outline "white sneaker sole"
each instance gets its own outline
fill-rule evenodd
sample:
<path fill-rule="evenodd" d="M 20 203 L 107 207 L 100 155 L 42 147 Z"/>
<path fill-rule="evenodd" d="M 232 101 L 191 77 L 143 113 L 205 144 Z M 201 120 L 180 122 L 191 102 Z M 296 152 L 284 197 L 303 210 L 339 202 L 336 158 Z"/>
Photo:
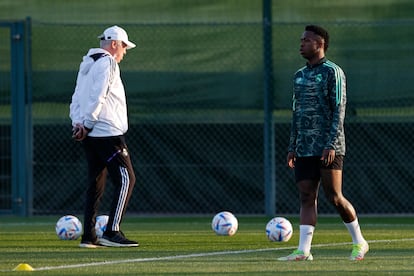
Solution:
<path fill-rule="evenodd" d="M 100 238 L 99 241 L 100 244 L 104 246 L 113 247 L 138 247 L 138 245 L 137 243 L 129 244 L 124 244 L 113 242 L 109 240 L 102 238 Z"/>
<path fill-rule="evenodd" d="M 81 248 L 97 248 L 102 247 L 104 246 L 92 244 L 86 243 L 80 243 L 79 246 Z"/>
<path fill-rule="evenodd" d="M 285 257 L 281 257 L 276 260 L 281 261 L 313 261 L 313 256 L 311 253 L 310 255 L 305 257 L 306 258 L 295 258 L 287 256 Z"/>

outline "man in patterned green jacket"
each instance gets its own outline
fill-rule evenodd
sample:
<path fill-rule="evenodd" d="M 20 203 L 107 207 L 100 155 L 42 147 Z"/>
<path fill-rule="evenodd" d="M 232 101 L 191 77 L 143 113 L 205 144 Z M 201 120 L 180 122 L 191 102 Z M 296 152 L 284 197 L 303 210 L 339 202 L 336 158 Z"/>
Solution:
<path fill-rule="evenodd" d="M 300 233 L 298 249 L 288 256 L 277 259 L 283 261 L 314 260 L 310 251 L 313 234 L 317 220 L 317 200 L 319 187 L 321 183 L 326 196 L 339 213 L 352 238 L 353 248 L 350 258 L 352 260 L 362 260 L 369 249 L 368 245 L 361 232 L 356 212 L 353 206 L 342 194 L 342 172 L 345 153 L 345 143 L 344 124 L 346 100 L 346 82 L 344 73 L 339 66 L 325 58 L 329 43 L 329 36 L 327 31 L 321 27 L 313 25 L 307 25 L 301 38 L 300 53 L 307 61 L 307 65 L 296 72 L 294 78 L 293 114 L 290 139 L 287 158 L 287 163 L 290 168 L 294 169 L 296 182 L 299 190 L 301 206 L 300 213 Z"/>

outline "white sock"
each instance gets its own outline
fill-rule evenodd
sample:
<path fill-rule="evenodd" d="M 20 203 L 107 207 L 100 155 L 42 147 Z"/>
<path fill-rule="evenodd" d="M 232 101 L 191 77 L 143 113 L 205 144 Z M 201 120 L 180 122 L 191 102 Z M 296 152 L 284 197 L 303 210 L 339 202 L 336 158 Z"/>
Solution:
<path fill-rule="evenodd" d="M 299 250 L 303 251 L 305 255 L 309 254 L 310 252 L 313 235 L 315 227 L 311 225 L 300 225 L 300 234 L 298 250 Z"/>
<path fill-rule="evenodd" d="M 348 230 L 352 238 L 353 244 L 358 244 L 364 242 L 365 240 L 363 237 L 358 220 L 359 219 L 355 219 L 355 220 L 349 223 L 344 223 Z"/>

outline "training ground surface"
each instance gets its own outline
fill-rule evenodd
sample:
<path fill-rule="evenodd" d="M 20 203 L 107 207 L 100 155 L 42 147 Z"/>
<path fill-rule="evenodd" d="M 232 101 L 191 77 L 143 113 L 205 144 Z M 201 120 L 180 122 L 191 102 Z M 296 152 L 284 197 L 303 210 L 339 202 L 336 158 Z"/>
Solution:
<path fill-rule="evenodd" d="M 298 240 L 298 222 L 296 217 L 290 218 L 295 230 L 292 239 L 286 243 L 272 243 L 267 240 L 264 229 L 269 218 L 261 217 L 239 217 L 239 229 L 235 236 L 231 237 L 216 236 L 210 227 L 211 217 L 172 218 L 168 217 L 145 218 L 127 216 L 123 225 L 123 230 L 128 237 L 139 241 L 140 248 L 110 248 L 84 249 L 78 247 L 79 241 L 60 241 L 55 234 L 54 225 L 59 216 L 55 217 L 38 217 L 26 219 L 16 218 L 1 218 L 0 227 L 0 275 L 14 275 L 31 272 L 18 272 L 13 270 L 18 264 L 29 264 L 37 275 L 184 275 L 276 275 L 283 272 L 283 275 L 296 275 L 304 273 L 308 275 L 366 275 L 374 273 L 376 275 L 412 275 L 414 271 L 414 258 L 411 251 L 414 246 L 414 223 L 412 218 L 396 217 L 360 218 L 362 230 L 370 244 L 370 251 L 364 261 L 352 262 L 348 260 L 351 249 L 350 239 L 342 222 L 337 218 L 320 218 L 315 233 L 313 250 L 314 262 L 278 262 L 276 258 L 290 253 L 296 247 Z"/>

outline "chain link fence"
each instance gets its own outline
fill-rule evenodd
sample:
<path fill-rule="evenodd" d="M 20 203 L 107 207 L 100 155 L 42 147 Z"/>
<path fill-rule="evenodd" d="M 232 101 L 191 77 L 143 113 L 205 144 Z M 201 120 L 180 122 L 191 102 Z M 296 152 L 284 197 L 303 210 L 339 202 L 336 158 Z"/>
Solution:
<path fill-rule="evenodd" d="M 127 139 L 137 178 L 137 183 L 127 211 L 133 213 L 181 214 L 201 214 L 229 210 L 238 214 L 263 214 L 265 206 L 263 135 L 264 113 L 263 87 L 264 69 L 262 23 L 258 22 L 228 23 L 192 23 L 128 24 L 122 25 L 138 47 L 129 51 L 120 66 L 128 97 L 130 126 Z M 410 35 L 414 22 L 353 22 L 321 22 L 330 31 L 331 41 L 328 58 L 340 65 L 347 75 L 348 89 L 348 107 L 346 125 L 348 151 L 344 171 L 344 192 L 354 204 L 359 213 L 414 213 L 411 197 L 413 193 L 412 146 L 414 96 L 411 83 L 411 65 L 414 61 L 414 50 Z M 33 21 L 32 41 L 33 55 L 34 164 L 34 214 L 82 213 L 86 180 L 86 164 L 81 144 L 71 140 L 71 129 L 68 110 L 81 57 L 92 47 L 98 47 L 97 36 L 108 26 L 100 24 L 49 24 Z M 273 22 L 274 109 L 276 176 L 276 212 L 280 214 L 298 214 L 298 196 L 292 173 L 285 165 L 286 152 L 290 127 L 290 113 L 293 73 L 306 62 L 298 55 L 299 39 L 305 23 L 290 24 Z M 320 213 L 336 213 L 326 201 L 321 190 L 319 207 Z M 109 181 L 101 209 L 104 213 L 109 207 L 109 194 L 113 191 Z"/>
<path fill-rule="evenodd" d="M 7 119 L 1 119 L 0 122 L 0 184 L 0 209 L 11 209 L 11 203 L 8 196 L 11 194 L 11 184 L 12 180 L 10 175 L 11 169 L 11 149 L 12 145 L 11 136 L 11 108 L 5 108 L 11 103 L 10 89 L 10 85 L 9 81 L 10 77 L 9 68 L 11 67 L 10 54 L 10 39 L 5 39 L 10 36 L 10 32 L 8 28 L 2 28 L 0 24 L 0 37 L 5 38 L 0 41 L 0 53 L 2 57 L 2 61 L 0 64 L 0 108 L 1 106 L 0 117 L 7 117 Z"/>

